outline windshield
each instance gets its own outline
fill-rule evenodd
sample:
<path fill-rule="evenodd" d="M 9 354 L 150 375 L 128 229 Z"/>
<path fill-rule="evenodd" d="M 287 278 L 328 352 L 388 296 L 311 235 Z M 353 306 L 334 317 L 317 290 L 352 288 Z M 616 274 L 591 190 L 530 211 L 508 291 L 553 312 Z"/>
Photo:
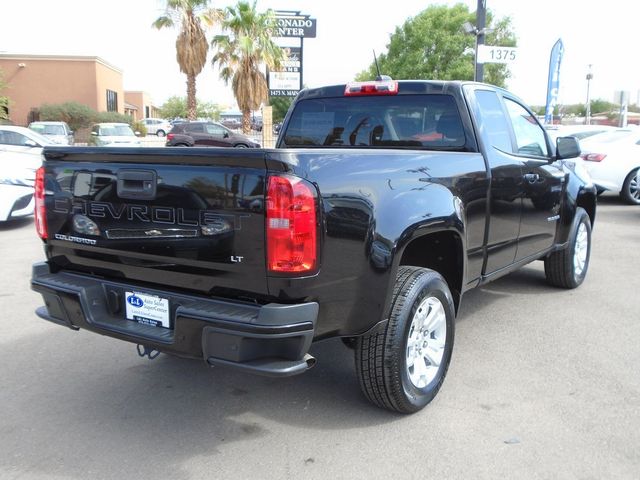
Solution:
<path fill-rule="evenodd" d="M 288 125 L 283 141 L 283 147 L 317 147 L 321 146 L 382 148 L 397 147 L 462 150 L 465 145 L 465 135 L 461 119 L 454 99 L 451 95 L 431 94 L 419 95 L 369 96 L 313 99 L 303 100 L 297 103 Z"/>
<path fill-rule="evenodd" d="M 29 128 L 43 135 L 64 135 L 66 134 L 63 126 L 59 125 L 50 125 L 36 124 L 32 124 Z"/>
<path fill-rule="evenodd" d="M 113 125 L 109 126 L 104 126 L 100 127 L 100 136 L 135 136 L 134 133 L 129 126 L 125 125 Z"/>

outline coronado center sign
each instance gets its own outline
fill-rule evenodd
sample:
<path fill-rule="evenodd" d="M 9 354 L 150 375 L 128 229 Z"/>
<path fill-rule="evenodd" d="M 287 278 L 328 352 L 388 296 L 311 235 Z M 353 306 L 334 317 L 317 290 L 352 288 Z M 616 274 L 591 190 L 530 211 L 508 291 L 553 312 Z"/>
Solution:
<path fill-rule="evenodd" d="M 316 19 L 313 19 L 305 15 L 282 15 L 276 12 L 276 27 L 273 33 L 273 37 L 285 37 L 316 38 Z"/>

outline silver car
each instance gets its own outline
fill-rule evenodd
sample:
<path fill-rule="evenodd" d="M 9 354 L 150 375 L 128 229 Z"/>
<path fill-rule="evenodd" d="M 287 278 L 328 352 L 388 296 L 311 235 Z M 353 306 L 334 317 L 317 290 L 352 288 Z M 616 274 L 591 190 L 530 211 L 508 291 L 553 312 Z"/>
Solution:
<path fill-rule="evenodd" d="M 131 129 L 129 125 L 125 123 L 101 123 L 93 125 L 89 140 L 89 144 L 97 146 L 124 147 L 141 146 L 141 141 Z"/>
<path fill-rule="evenodd" d="M 51 140 L 53 143 L 63 145 L 74 145 L 74 139 L 73 132 L 66 122 L 56 121 L 38 121 L 30 123 L 28 128 Z"/>
<path fill-rule="evenodd" d="M 168 121 L 162 119 L 154 118 L 146 118 L 142 120 L 142 121 L 146 127 L 148 135 L 155 135 L 159 137 L 164 137 L 171 130 L 172 126 Z"/>

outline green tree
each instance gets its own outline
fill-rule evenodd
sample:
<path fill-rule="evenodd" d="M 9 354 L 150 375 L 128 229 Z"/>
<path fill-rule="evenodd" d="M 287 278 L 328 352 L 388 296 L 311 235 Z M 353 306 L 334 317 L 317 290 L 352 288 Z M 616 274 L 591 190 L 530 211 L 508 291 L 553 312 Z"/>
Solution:
<path fill-rule="evenodd" d="M 270 103 L 273 108 L 273 123 L 282 122 L 287 113 L 294 99 L 293 97 L 270 97 Z"/>
<path fill-rule="evenodd" d="M 590 101 L 591 107 L 591 114 L 593 115 L 601 113 L 607 113 L 613 111 L 618 111 L 620 107 L 618 105 L 603 99 L 595 99 Z"/>
<path fill-rule="evenodd" d="M 465 4 L 457 4 L 452 7 L 441 5 L 430 6 L 414 17 L 410 18 L 392 34 L 386 52 L 378 57 L 381 74 L 389 75 L 395 79 L 473 80 L 474 76 L 474 59 L 475 37 L 464 32 L 463 26 L 465 22 L 475 23 L 475 12 L 471 12 Z M 491 30 L 486 36 L 485 44 L 500 46 L 516 46 L 516 38 L 512 30 L 510 17 L 505 17 L 494 21 L 492 13 L 487 11 L 487 28 Z M 484 73 L 484 82 L 503 87 L 510 74 L 508 67 L 502 64 L 485 64 Z M 377 76 L 374 62 L 367 69 L 357 75 L 356 80 L 371 80 Z"/>
<path fill-rule="evenodd" d="M 8 96 L 0 95 L 0 121 L 9 119 L 8 113 L 9 107 L 9 101 Z M 3 71 L 0 68 L 0 94 L 8 87 L 4 79 Z"/>
<path fill-rule="evenodd" d="M 160 116 L 167 119 L 182 118 L 187 118 L 187 97 L 172 96 L 166 100 L 164 104 L 159 109 Z M 220 107 L 214 103 L 206 102 L 196 99 L 196 118 L 204 118 L 218 120 L 220 116 Z"/>
<path fill-rule="evenodd" d="M 158 29 L 170 27 L 177 27 L 181 30 L 176 41 L 176 57 L 180 70 L 187 75 L 187 118 L 193 121 L 196 117 L 196 78 L 204 68 L 209 47 L 202 24 L 211 26 L 219 16 L 219 12 L 209 8 L 209 0 L 166 0 L 165 14 L 156 19 L 152 26 Z"/>
<path fill-rule="evenodd" d="M 261 104 L 268 100 L 268 89 L 265 76 L 262 72 L 262 64 L 273 70 L 279 69 L 284 58 L 284 52 L 272 41 L 271 34 L 275 24 L 275 17 L 272 9 L 260 14 L 256 9 L 256 2 L 251 3 L 240 1 L 235 6 L 225 8 L 221 27 L 229 34 L 215 36 L 211 45 L 216 51 L 211 64 L 220 66 L 220 77 L 227 83 L 231 81 L 232 89 L 240 110 L 243 115 L 243 131 L 247 134 L 250 130 L 250 122 L 251 111 L 260 108 Z"/>

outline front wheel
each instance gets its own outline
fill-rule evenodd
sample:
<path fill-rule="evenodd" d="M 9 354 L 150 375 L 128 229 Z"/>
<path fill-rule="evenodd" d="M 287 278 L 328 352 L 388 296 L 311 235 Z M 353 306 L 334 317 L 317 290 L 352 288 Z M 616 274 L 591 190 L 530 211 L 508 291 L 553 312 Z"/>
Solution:
<path fill-rule="evenodd" d="M 584 280 L 588 270 L 591 246 L 591 224 L 589 216 L 583 208 L 577 207 L 574 219 L 569 236 L 567 248 L 551 253 L 544 261 L 545 275 L 548 283 L 554 286 L 571 289 L 579 286 Z"/>
<path fill-rule="evenodd" d="M 629 173 L 624 182 L 622 189 L 620 193 L 621 198 L 628 204 L 639 205 L 640 203 L 640 168 L 636 168 Z"/>
<path fill-rule="evenodd" d="M 237 144 L 233 146 L 236 148 L 248 148 L 248 145 L 242 144 Z"/>
<path fill-rule="evenodd" d="M 163 130 L 158 130 L 156 133 L 157 137 L 165 137 L 166 134 L 165 133 Z"/>
<path fill-rule="evenodd" d="M 362 391 L 371 402 L 382 408 L 403 413 L 413 413 L 423 408 L 436 396 L 445 378 L 453 349 L 455 312 L 452 296 L 446 282 L 439 273 L 425 268 L 403 266 L 399 268 L 394 289 L 391 313 L 385 329 L 371 332 L 358 338 L 355 351 L 356 369 Z"/>

